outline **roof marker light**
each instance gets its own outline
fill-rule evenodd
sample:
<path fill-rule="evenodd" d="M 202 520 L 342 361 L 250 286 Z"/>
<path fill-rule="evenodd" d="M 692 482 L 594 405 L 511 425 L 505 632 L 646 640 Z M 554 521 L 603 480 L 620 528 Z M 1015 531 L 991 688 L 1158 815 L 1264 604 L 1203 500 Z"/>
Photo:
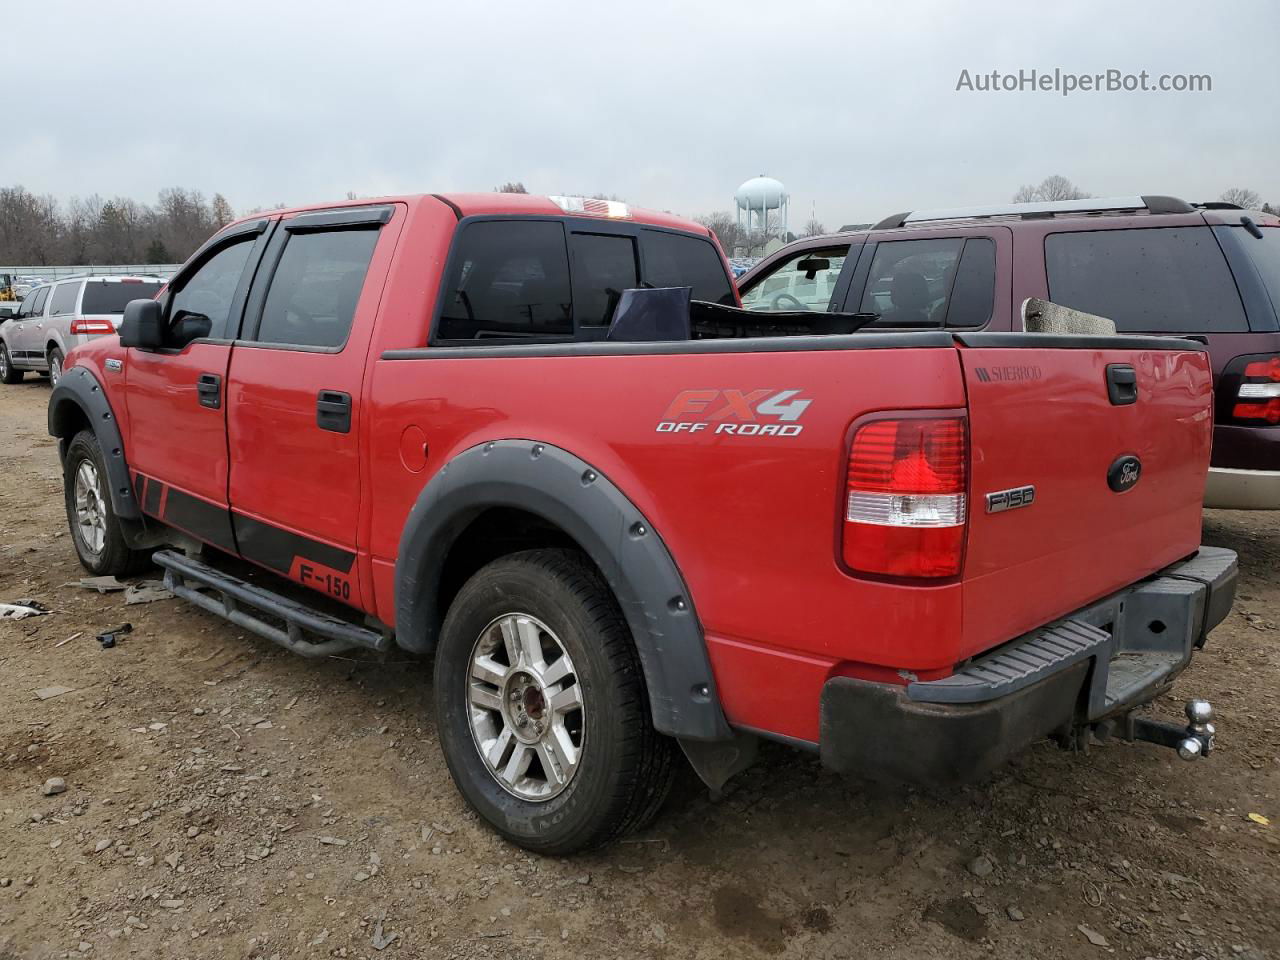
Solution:
<path fill-rule="evenodd" d="M 616 219 L 630 219 L 631 215 L 628 205 L 624 202 L 591 198 L 559 196 L 550 196 L 549 199 L 567 213 Z"/>

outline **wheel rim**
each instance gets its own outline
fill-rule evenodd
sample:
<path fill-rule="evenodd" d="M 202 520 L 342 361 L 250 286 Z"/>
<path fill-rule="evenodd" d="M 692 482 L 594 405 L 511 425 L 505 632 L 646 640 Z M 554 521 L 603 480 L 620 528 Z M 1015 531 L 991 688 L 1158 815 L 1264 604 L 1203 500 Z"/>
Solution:
<path fill-rule="evenodd" d="M 75 528 L 82 543 L 89 552 L 96 555 L 101 553 L 105 542 L 106 530 L 106 511 L 99 473 L 92 461 L 83 459 L 77 469 L 73 491 L 73 497 L 76 516 Z"/>
<path fill-rule="evenodd" d="M 8 356 L 7 349 L 0 347 L 0 378 L 7 377 L 9 372 L 8 363 Z"/>
<path fill-rule="evenodd" d="M 522 800 L 545 801 L 555 797 L 568 786 L 581 762 L 585 730 L 585 710 L 580 683 L 569 654 L 557 635 L 538 619 L 518 612 L 494 619 L 480 634 L 472 649 L 467 680 L 468 714 L 473 740 L 486 767 L 503 790 Z"/>
<path fill-rule="evenodd" d="M 60 357 L 55 353 L 50 360 L 50 376 L 51 384 L 55 385 L 60 377 L 62 370 L 62 362 Z"/>

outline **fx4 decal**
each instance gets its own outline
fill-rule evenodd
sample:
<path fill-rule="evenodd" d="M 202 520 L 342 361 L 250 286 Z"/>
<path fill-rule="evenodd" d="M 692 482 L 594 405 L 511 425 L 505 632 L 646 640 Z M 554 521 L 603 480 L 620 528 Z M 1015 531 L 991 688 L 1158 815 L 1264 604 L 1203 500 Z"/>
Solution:
<path fill-rule="evenodd" d="M 808 408 L 812 400 L 799 398 L 800 389 L 781 390 L 767 389 L 742 390 L 736 389 L 697 389 L 681 391 L 673 400 L 656 426 L 656 433 L 704 432 L 740 436 L 796 436 L 802 432 L 803 426 L 797 422 Z"/>

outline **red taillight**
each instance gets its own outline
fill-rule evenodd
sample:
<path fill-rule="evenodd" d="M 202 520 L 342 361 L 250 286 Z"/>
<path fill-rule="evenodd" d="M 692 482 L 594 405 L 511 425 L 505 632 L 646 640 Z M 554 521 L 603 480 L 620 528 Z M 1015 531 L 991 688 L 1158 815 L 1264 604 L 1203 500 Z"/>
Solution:
<path fill-rule="evenodd" d="M 115 333 L 115 328 L 111 322 L 106 320 L 94 320 L 79 318 L 73 320 L 70 326 L 70 334 L 97 335 Z"/>
<path fill-rule="evenodd" d="M 1259 421 L 1272 425 L 1280 423 L 1280 356 L 1272 356 L 1265 359 L 1250 362 L 1244 367 L 1243 376 L 1237 391 L 1237 401 L 1233 407 L 1232 416 L 1238 420 Z"/>
<path fill-rule="evenodd" d="M 848 465 L 842 559 L 851 570 L 900 577 L 950 577 L 960 574 L 966 516 L 967 460 L 966 420 L 962 417 L 889 419 L 867 422 L 855 432 Z"/>

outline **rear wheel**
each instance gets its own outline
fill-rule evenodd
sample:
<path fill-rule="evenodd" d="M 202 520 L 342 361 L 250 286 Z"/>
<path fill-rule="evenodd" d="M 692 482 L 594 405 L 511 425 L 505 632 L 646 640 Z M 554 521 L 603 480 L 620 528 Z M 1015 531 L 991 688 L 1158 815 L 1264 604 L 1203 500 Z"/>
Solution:
<path fill-rule="evenodd" d="M 652 729 L 643 675 L 629 630 L 608 587 L 583 555 L 569 550 L 531 550 L 504 557 L 483 568 L 465 584 L 448 610 L 436 655 L 434 684 L 441 743 L 451 774 L 464 798 L 503 836 L 535 852 L 562 855 L 597 846 L 651 821 L 668 793 L 674 772 L 674 742 Z"/>
<path fill-rule="evenodd" d="M 0 382 L 7 384 L 15 384 L 21 382 L 23 378 L 23 371 L 14 368 L 7 346 L 0 341 Z"/>
<path fill-rule="evenodd" d="M 91 431 L 85 430 L 77 434 L 69 444 L 64 462 L 64 494 L 67 514 L 74 545 L 82 565 L 95 575 L 126 576 L 140 571 L 149 565 L 149 552 L 133 550 L 129 547 L 111 503 L 107 488 L 107 477 L 104 458 L 95 436 Z"/>
<path fill-rule="evenodd" d="M 63 352 L 58 347 L 54 347 L 49 350 L 47 357 L 49 369 L 48 374 L 51 386 L 56 386 L 62 375 L 64 356 Z"/>

